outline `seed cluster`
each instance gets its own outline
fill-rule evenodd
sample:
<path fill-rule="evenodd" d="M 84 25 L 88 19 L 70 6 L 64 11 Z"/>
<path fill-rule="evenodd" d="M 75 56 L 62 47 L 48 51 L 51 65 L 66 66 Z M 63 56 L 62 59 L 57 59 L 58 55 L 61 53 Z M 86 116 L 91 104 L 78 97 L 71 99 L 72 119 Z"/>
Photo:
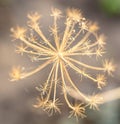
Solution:
<path fill-rule="evenodd" d="M 45 68 L 49 65 L 52 69 L 48 70 L 49 74 L 47 78 L 45 83 L 35 88 L 40 92 L 40 96 L 37 99 L 37 103 L 33 106 L 37 108 L 41 107 L 45 111 L 46 111 L 51 115 L 57 112 L 62 113 L 60 108 L 62 104 L 58 96 L 57 88 L 61 88 L 66 103 L 70 109 L 70 113 L 69 117 L 74 116 L 78 119 L 78 117 L 86 117 L 85 112 L 86 107 L 88 106 L 92 109 L 98 109 L 98 105 L 101 104 L 103 99 L 98 95 L 88 96 L 80 91 L 70 75 L 69 69 L 75 72 L 79 75 L 93 81 L 97 86 L 97 88 L 102 89 L 102 87 L 106 85 L 107 79 L 107 74 L 111 76 L 113 71 L 114 73 L 115 68 L 114 64 L 108 59 L 103 60 L 102 58 L 105 51 L 105 36 L 102 34 L 98 36 L 97 32 L 99 28 L 97 23 L 93 23 L 86 20 L 83 16 L 80 10 L 72 8 L 66 10 L 66 14 L 67 15 L 63 16 L 61 10 L 52 7 L 51 15 L 49 15 L 53 17 L 53 24 L 49 30 L 53 40 L 48 39 L 41 30 L 40 26 L 40 22 L 41 16 L 37 12 L 28 14 L 27 28 L 22 27 L 18 26 L 15 28 L 11 28 L 12 36 L 15 40 L 22 41 L 16 48 L 16 52 L 22 55 L 27 54 L 31 59 L 32 62 L 37 61 L 37 62 L 41 61 L 44 62 L 34 69 L 29 72 L 27 72 L 20 67 L 13 67 L 13 68 L 10 74 L 11 80 L 12 81 L 23 79 L 32 75 L 40 71 Z M 101 67 L 97 67 L 93 65 L 90 65 L 77 59 L 80 57 L 86 57 L 90 58 L 89 59 L 101 57 Z M 80 96 L 81 100 L 78 100 L 74 105 L 69 99 L 73 90 Z M 62 20 L 62 18 L 66 18 L 64 23 L 65 27 L 64 31 L 59 30 L 58 21 Z M 89 75 L 91 74 L 87 73 L 93 70 L 97 72 L 93 75 Z M 61 84 L 57 85 L 60 80 Z M 61 35 L 61 31 L 63 34 Z"/>

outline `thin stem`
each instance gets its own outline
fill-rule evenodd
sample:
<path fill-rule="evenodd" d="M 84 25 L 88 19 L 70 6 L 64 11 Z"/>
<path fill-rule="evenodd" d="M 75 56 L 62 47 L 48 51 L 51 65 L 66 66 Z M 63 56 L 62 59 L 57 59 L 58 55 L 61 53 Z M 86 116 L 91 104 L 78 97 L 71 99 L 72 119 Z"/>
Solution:
<path fill-rule="evenodd" d="M 67 43 L 69 39 L 72 35 L 73 29 L 74 31 L 75 22 L 73 22 L 71 26 L 71 28 L 69 32 L 68 31 L 68 36 L 67 36 L 65 41 L 63 45 L 64 49 L 63 47 L 63 51 L 65 48 L 66 50 L 68 46 Z M 72 44 L 74 40 L 72 40 L 71 44 Z M 74 39 L 75 39 L 75 38 L 74 37 Z"/>
<path fill-rule="evenodd" d="M 49 47 L 55 51 L 57 50 L 51 45 L 51 44 L 48 40 L 44 35 L 40 29 L 38 28 L 35 29 L 35 30 L 43 40 L 43 41 L 49 45 Z"/>
<path fill-rule="evenodd" d="M 54 93 L 53 102 L 55 102 L 56 98 L 56 90 L 57 84 L 58 72 L 59 63 L 57 62 L 56 66 L 55 75 L 55 80 L 54 89 Z"/>
<path fill-rule="evenodd" d="M 83 39 L 80 40 L 75 46 L 68 50 L 68 52 L 71 51 L 69 52 L 73 52 L 77 50 L 79 46 L 81 46 L 87 39 L 90 35 L 92 33 L 88 32 L 87 32 L 83 38 Z"/>
<path fill-rule="evenodd" d="M 80 65 L 90 69 L 102 71 L 106 70 L 104 68 L 92 66 L 88 65 L 76 60 L 69 57 L 67 57 L 67 60 L 69 60 Z"/>
<path fill-rule="evenodd" d="M 90 49 L 90 48 L 94 47 L 100 43 L 98 42 L 96 42 L 92 44 L 87 46 L 88 47 L 81 47 L 78 49 L 73 52 L 75 52 L 82 51 L 86 49 Z"/>
<path fill-rule="evenodd" d="M 38 41 L 33 41 L 34 45 L 35 44 L 48 51 L 51 51 L 51 49 L 42 45 L 43 44 L 36 42 Z"/>
<path fill-rule="evenodd" d="M 70 103 L 67 97 L 67 91 L 66 93 L 67 88 L 66 85 L 63 73 L 64 73 L 63 70 L 63 64 L 64 63 L 60 62 L 61 75 L 62 79 L 63 87 L 64 92 L 63 90 L 64 94 L 64 97 L 66 102 L 71 109 L 74 109 L 72 105 Z"/>
<path fill-rule="evenodd" d="M 65 46 L 65 44 L 69 35 L 69 31 L 71 26 L 71 24 L 68 24 L 66 19 L 66 27 L 64 33 L 64 34 L 61 45 L 60 46 L 60 50 L 63 50 Z M 70 22 L 68 23 L 73 23 L 71 21 L 73 20 L 69 20 Z"/>
<path fill-rule="evenodd" d="M 73 88 L 78 92 L 80 96 L 86 100 L 89 100 L 84 94 L 80 92 L 80 91 L 75 85 L 70 77 L 69 73 L 68 72 L 65 67 L 64 68 L 66 75 L 66 76 L 68 79 Z M 69 94 L 69 91 L 68 92 Z"/>
<path fill-rule="evenodd" d="M 28 73 L 24 73 L 21 77 L 21 79 L 28 77 L 36 73 L 44 68 L 48 65 L 54 60 L 51 59 L 47 61 L 46 62 L 39 66 L 34 70 Z"/>
<path fill-rule="evenodd" d="M 50 80 L 52 74 L 55 67 L 55 63 L 56 64 L 55 62 L 52 67 L 48 77 L 47 80 L 45 87 L 45 90 L 48 86 L 48 84 Z M 51 80 L 51 82 L 52 82 L 52 81 Z M 50 85 L 50 87 L 51 87 L 51 86 Z"/>
<path fill-rule="evenodd" d="M 65 56 L 78 56 L 76 55 L 81 56 L 86 56 L 84 55 L 88 56 L 91 55 L 89 56 L 93 55 L 97 55 L 97 53 L 95 52 L 93 53 L 65 53 Z M 101 52 L 101 54 L 105 53 L 106 52 Z"/>
<path fill-rule="evenodd" d="M 26 37 L 20 37 L 20 40 L 24 42 L 25 44 L 34 49 L 37 51 L 45 51 L 45 50 L 39 47 L 34 44 L 31 43 L 24 38 Z"/>
<path fill-rule="evenodd" d="M 40 56 L 41 55 L 48 56 L 48 54 L 46 53 L 40 52 L 36 52 L 25 50 L 24 49 L 24 53 L 26 53 L 36 55 Z"/>
<path fill-rule="evenodd" d="M 73 42 L 80 34 L 82 30 L 81 28 L 78 33 L 74 36 L 74 40 L 71 42 L 66 46 L 66 51 L 68 47 L 69 49 L 69 47 Z"/>
<path fill-rule="evenodd" d="M 96 82 L 98 81 L 94 78 L 85 73 L 82 72 L 82 71 L 69 61 L 67 61 L 67 60 L 63 58 L 64 61 L 69 64 L 70 67 L 74 70 L 88 78 L 94 81 L 95 82 Z"/>
<path fill-rule="evenodd" d="M 37 60 L 45 60 L 52 59 L 52 57 L 44 57 L 46 58 L 42 57 L 44 58 L 37 58 Z"/>
<path fill-rule="evenodd" d="M 58 51 L 59 47 L 59 41 L 58 34 L 57 30 L 58 32 L 57 27 L 57 18 L 58 17 L 54 16 L 54 30 L 55 30 L 53 34 L 54 34 L 54 38 L 57 49 Z"/>
<path fill-rule="evenodd" d="M 54 75 L 53 71 L 55 67 L 55 63 L 52 68 L 52 71 L 50 73 L 48 78 L 50 79 L 50 76 L 51 78 L 51 82 L 48 95 L 47 96 L 46 103 L 48 101 L 52 90 L 53 83 Z M 48 79 L 47 82 L 49 81 Z M 51 75 L 52 75 L 53 76 L 51 76 Z"/>

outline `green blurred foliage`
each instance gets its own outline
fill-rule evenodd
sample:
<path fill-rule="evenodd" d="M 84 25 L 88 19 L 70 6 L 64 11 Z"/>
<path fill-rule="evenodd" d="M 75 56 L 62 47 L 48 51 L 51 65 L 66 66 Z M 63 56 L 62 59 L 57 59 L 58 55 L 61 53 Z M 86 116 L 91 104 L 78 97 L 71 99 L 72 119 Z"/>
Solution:
<path fill-rule="evenodd" d="M 100 0 L 100 4 L 103 11 L 104 10 L 107 14 L 112 15 L 120 15 L 120 0 Z"/>

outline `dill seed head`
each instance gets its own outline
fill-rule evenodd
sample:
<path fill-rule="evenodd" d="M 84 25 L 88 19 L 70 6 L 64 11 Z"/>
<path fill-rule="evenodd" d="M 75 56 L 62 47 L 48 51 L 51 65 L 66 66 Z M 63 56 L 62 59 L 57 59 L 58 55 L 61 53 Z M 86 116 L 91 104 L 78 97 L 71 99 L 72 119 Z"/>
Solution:
<path fill-rule="evenodd" d="M 12 81 L 26 78 L 40 71 L 45 68 L 50 64 L 51 68 L 48 72 L 49 73 L 45 83 L 40 87 L 35 88 L 40 91 L 40 95 L 37 100 L 37 104 L 33 106 L 37 108 L 40 107 L 51 115 L 57 112 L 61 113 L 60 107 L 61 103 L 58 97 L 57 87 L 59 89 L 58 80 L 59 80 L 61 84 L 62 89 L 61 91 L 67 104 L 71 111 L 69 117 L 74 116 L 78 119 L 78 117 L 86 117 L 85 113 L 85 109 L 89 104 L 89 108 L 98 109 L 98 105 L 102 103 L 102 98 L 96 95 L 89 97 L 80 91 L 73 80 L 71 74 L 70 76 L 69 68 L 79 75 L 93 81 L 99 89 L 106 85 L 107 80 L 106 77 L 106 71 L 110 75 L 115 71 L 115 67 L 112 61 L 107 60 L 103 61 L 102 58 L 104 53 L 104 49 L 106 44 L 104 35 L 98 35 L 97 32 L 99 28 L 97 23 L 93 23 L 86 20 L 83 16 L 80 10 L 72 8 L 67 9 L 66 16 L 62 16 L 62 11 L 56 8 L 52 8 L 51 16 L 54 20 L 53 19 L 53 24 L 50 28 L 50 34 L 54 40 L 48 39 L 44 34 L 40 26 L 40 22 L 41 16 L 37 12 L 28 14 L 28 20 L 27 24 L 28 28 L 18 26 L 15 28 L 11 28 L 12 36 L 15 40 L 17 40 L 23 44 L 17 46 L 16 52 L 22 54 L 20 55 L 26 54 L 30 57 L 33 62 L 38 61 L 36 62 L 43 61 L 43 64 L 41 64 L 33 70 L 27 72 L 23 72 L 20 67 L 13 68 L 10 75 Z M 101 66 L 97 67 L 97 66 L 80 61 L 78 57 L 87 57 L 90 59 L 95 59 L 101 56 L 100 62 L 101 60 Z M 74 92 L 70 91 L 75 91 L 80 96 L 81 100 L 77 104 L 73 105 L 70 100 L 68 96 Z M 63 22 L 65 29 L 62 31 L 59 30 L 58 20 L 59 22 L 61 18 L 65 18 L 65 22 Z M 88 73 L 92 71 L 96 71 L 94 75 Z M 87 105 L 80 104 L 81 102 L 83 103 Z M 63 35 L 60 33 L 63 32 Z"/>

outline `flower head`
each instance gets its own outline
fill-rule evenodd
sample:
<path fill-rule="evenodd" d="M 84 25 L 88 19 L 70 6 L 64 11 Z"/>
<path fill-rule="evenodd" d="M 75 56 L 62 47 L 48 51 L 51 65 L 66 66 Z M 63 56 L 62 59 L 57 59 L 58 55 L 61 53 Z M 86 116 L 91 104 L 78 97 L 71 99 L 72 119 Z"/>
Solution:
<path fill-rule="evenodd" d="M 48 85 L 46 81 L 44 84 L 39 86 L 40 87 L 36 87 L 37 90 L 43 95 L 47 94 L 49 90 L 50 87 Z"/>
<path fill-rule="evenodd" d="M 100 47 L 104 47 L 106 44 L 106 40 L 105 42 L 106 38 L 103 34 L 99 36 L 98 40 Z"/>
<path fill-rule="evenodd" d="M 99 105 L 103 103 L 103 97 L 102 97 L 97 94 L 97 95 L 90 96 L 88 103 L 88 104 L 90 108 L 90 109 L 99 110 Z"/>
<path fill-rule="evenodd" d="M 41 97 L 37 98 L 37 103 L 34 105 L 32 105 L 36 108 L 41 108 L 39 107 L 44 108 L 47 103 L 47 101 L 48 101 L 46 97 L 44 99 L 41 95 Z"/>
<path fill-rule="evenodd" d="M 29 27 L 31 27 L 35 29 L 38 28 L 39 24 L 39 21 L 41 17 L 41 15 L 36 12 L 32 13 L 27 15 L 27 16 L 29 20 L 28 22 L 27 22 Z"/>
<path fill-rule="evenodd" d="M 23 69 L 19 66 L 17 67 L 13 67 L 11 73 L 9 74 L 11 79 L 11 81 L 15 81 L 21 79 L 22 71 Z"/>
<path fill-rule="evenodd" d="M 106 79 L 105 75 L 98 74 L 96 79 L 98 84 L 98 88 L 101 89 L 102 89 L 102 87 L 106 85 Z"/>
<path fill-rule="evenodd" d="M 18 45 L 20 46 L 16 46 L 16 50 L 15 51 L 19 54 L 23 55 L 24 51 L 25 52 L 27 48 L 27 46 L 25 46 L 22 44 Z"/>
<path fill-rule="evenodd" d="M 97 23 L 95 21 L 94 23 L 90 22 L 89 25 L 89 30 L 92 32 L 98 31 L 99 29 L 99 27 Z"/>
<path fill-rule="evenodd" d="M 71 8 L 67 9 L 67 14 L 68 18 L 73 19 L 71 20 L 78 21 L 78 22 L 82 19 L 82 15 L 79 9 L 73 9 L 75 8 L 69 9 Z"/>
<path fill-rule="evenodd" d="M 30 21 L 34 23 L 37 23 L 35 22 L 39 21 L 40 17 L 41 18 L 40 14 L 39 14 L 36 12 L 32 13 L 27 15 L 27 16 Z"/>
<path fill-rule="evenodd" d="M 115 66 L 112 61 L 108 60 L 105 60 L 103 63 L 103 67 L 104 67 L 106 72 L 110 75 L 112 75 L 113 71 L 114 72 L 116 67 Z"/>
<path fill-rule="evenodd" d="M 17 46 L 17 53 L 27 54 L 30 59 L 34 62 L 40 63 L 36 68 L 27 72 L 23 73 L 20 67 L 13 68 L 10 76 L 13 80 L 17 80 L 26 78 L 35 74 L 41 71 L 42 69 L 47 68 L 46 76 L 47 78 L 44 84 L 36 88 L 39 92 L 39 98 L 37 98 L 37 104 L 33 107 L 41 107 L 45 111 L 46 111 L 51 115 L 55 113 L 61 113 L 60 107 L 61 103 L 58 98 L 58 94 L 57 89 L 62 87 L 63 90 L 61 91 L 68 106 L 71 110 L 69 117 L 74 116 L 77 118 L 80 117 L 85 117 L 85 106 L 81 103 L 89 104 L 90 108 L 98 109 L 98 105 L 102 103 L 101 101 L 102 99 L 100 96 L 96 95 L 89 97 L 84 94 L 76 85 L 72 78 L 71 71 L 78 75 L 78 79 L 79 77 L 81 81 L 83 79 L 79 76 L 84 77 L 90 80 L 98 85 L 98 88 L 102 89 L 102 87 L 106 85 L 106 76 L 105 72 L 109 72 L 107 73 L 110 74 L 115 70 L 114 64 L 110 61 L 106 60 L 102 64 L 103 59 L 102 57 L 104 52 L 105 40 L 104 36 L 102 35 L 99 36 L 97 33 L 98 27 L 97 23 L 92 23 L 86 20 L 82 15 L 80 10 L 76 9 L 67 9 L 66 16 L 62 16 L 65 18 L 65 22 L 63 22 L 65 28 L 63 30 L 59 27 L 58 22 L 63 13 L 58 9 L 52 7 L 52 11 L 51 15 L 53 19 L 53 24 L 50 29 L 50 36 L 49 40 L 42 31 L 41 26 L 40 28 L 39 23 L 41 16 L 36 12 L 32 14 L 28 14 L 28 24 L 27 22 L 28 29 L 17 27 L 11 29 L 12 35 L 16 40 L 20 40 L 22 42 L 22 46 Z M 70 88 L 77 93 L 76 94 L 80 96 L 81 100 L 77 101 L 78 104 L 73 105 L 71 102 L 70 96 L 76 96 L 71 94 L 74 92 L 70 92 Z M 99 66 L 94 66 L 96 65 L 78 58 L 86 57 L 90 59 L 94 59 L 94 61 L 98 62 L 95 58 L 99 57 L 97 56 L 101 56 L 100 62 Z M 58 79 L 61 86 L 58 85 Z M 96 72 L 93 75 L 92 71 Z"/>
<path fill-rule="evenodd" d="M 58 108 L 62 105 L 59 100 L 60 99 L 57 99 L 53 101 L 49 100 L 45 106 L 44 109 L 48 114 L 49 116 L 54 115 L 52 114 L 59 112 L 57 113 L 61 113 L 60 108 Z"/>
<path fill-rule="evenodd" d="M 62 13 L 59 9 L 55 8 L 52 8 L 52 12 L 51 16 L 58 18 L 60 18 Z"/>
<path fill-rule="evenodd" d="M 25 28 L 18 26 L 15 28 L 11 28 L 12 36 L 14 39 L 18 39 L 25 36 L 26 30 Z"/>
<path fill-rule="evenodd" d="M 102 55 L 106 52 L 101 48 L 97 48 L 96 53 L 96 57 L 102 57 Z"/>
<path fill-rule="evenodd" d="M 71 111 L 70 112 L 69 118 L 73 116 L 76 118 L 77 121 L 79 117 L 83 118 L 86 117 L 85 112 L 85 108 L 82 103 L 80 104 L 76 104 L 73 106 L 71 107 L 73 107 Z"/>

